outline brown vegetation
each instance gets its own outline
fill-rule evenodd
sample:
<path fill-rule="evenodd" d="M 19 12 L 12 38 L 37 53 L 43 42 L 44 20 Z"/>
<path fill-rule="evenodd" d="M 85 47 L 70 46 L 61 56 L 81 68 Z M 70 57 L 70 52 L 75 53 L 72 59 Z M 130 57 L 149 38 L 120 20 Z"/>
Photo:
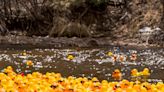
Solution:
<path fill-rule="evenodd" d="M 29 36 L 35 35 L 39 35 L 43 36 L 47 35 L 54 36 L 66 36 L 71 37 L 75 36 L 80 37 L 89 37 L 87 36 L 96 37 L 108 36 L 121 37 L 134 37 L 139 29 L 145 26 L 152 27 L 163 27 L 162 18 L 164 13 L 164 9 L 163 0 L 0 0 L 0 19 L 1 31 L 7 29 L 11 32 L 13 30 L 22 31 L 26 31 Z M 6 33 L 8 32 L 3 32 Z"/>

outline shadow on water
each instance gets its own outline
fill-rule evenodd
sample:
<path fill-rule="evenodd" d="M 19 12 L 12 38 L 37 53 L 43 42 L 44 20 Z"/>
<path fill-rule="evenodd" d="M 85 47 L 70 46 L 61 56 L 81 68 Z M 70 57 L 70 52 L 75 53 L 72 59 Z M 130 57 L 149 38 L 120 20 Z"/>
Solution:
<path fill-rule="evenodd" d="M 18 47 L 13 49 L 11 48 L 6 49 L 8 48 L 3 49 L 1 46 L 0 55 L 0 69 L 2 70 L 9 65 L 14 67 L 15 71 L 19 73 L 31 73 L 35 71 L 38 71 L 43 73 L 50 72 L 58 72 L 62 74 L 62 75 L 66 77 L 71 75 L 77 77 L 86 77 L 90 78 L 93 77 L 97 77 L 101 80 L 105 79 L 110 81 L 114 81 L 113 80 L 111 76 L 112 72 L 116 69 L 120 69 L 123 74 L 123 78 L 126 79 L 131 79 L 130 74 L 131 69 L 135 68 L 139 70 L 143 70 L 146 67 L 150 69 L 152 73 L 150 77 L 150 82 L 164 81 L 164 49 L 138 49 L 126 48 L 114 47 L 110 46 L 112 47 L 98 48 L 75 48 L 65 49 L 67 48 L 59 49 L 52 49 L 54 48 L 49 49 L 43 48 L 39 49 L 35 48 L 24 48 Z M 115 62 L 111 59 L 113 58 L 107 55 L 109 51 L 114 53 L 116 55 L 123 55 L 128 57 L 127 60 L 121 62 L 119 60 Z M 137 51 L 137 60 L 135 61 L 131 61 L 130 58 L 131 53 L 135 51 L 136 53 Z M 33 60 L 31 61 L 35 64 L 32 66 L 27 66 L 25 62 L 28 60 Z M 68 60 L 67 57 L 70 53 L 71 54 L 75 57 L 73 60 Z M 24 56 L 23 53 L 27 53 Z"/>

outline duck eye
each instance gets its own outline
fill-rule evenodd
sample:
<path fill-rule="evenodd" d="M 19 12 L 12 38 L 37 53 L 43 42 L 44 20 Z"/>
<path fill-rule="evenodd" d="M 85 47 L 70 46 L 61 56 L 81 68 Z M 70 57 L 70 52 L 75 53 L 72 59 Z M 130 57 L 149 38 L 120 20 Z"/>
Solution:
<path fill-rule="evenodd" d="M 54 85 L 49 86 L 54 89 L 57 88 L 57 87 L 58 86 Z"/>
<path fill-rule="evenodd" d="M 85 81 L 81 81 L 82 85 L 84 82 Z"/>
<path fill-rule="evenodd" d="M 125 86 L 128 86 L 128 84 L 125 84 Z"/>
<path fill-rule="evenodd" d="M 68 90 L 73 91 L 73 89 L 71 88 Z"/>
<path fill-rule="evenodd" d="M 64 81 L 60 80 L 58 82 L 60 83 Z"/>
<path fill-rule="evenodd" d="M 119 86 L 115 85 L 115 88 L 119 88 Z"/>
<path fill-rule="evenodd" d="M 144 84 L 143 87 L 145 87 L 147 90 L 147 88 Z"/>
<path fill-rule="evenodd" d="M 99 82 L 97 81 L 92 81 L 95 82 Z"/>
<path fill-rule="evenodd" d="M 95 88 L 99 88 L 99 86 L 94 86 Z"/>
<path fill-rule="evenodd" d="M 7 75 L 9 73 L 3 73 Z"/>
<path fill-rule="evenodd" d="M 18 82 L 16 82 L 14 83 L 18 85 Z"/>
<path fill-rule="evenodd" d="M 149 90 L 149 88 L 145 86 L 146 89 Z"/>

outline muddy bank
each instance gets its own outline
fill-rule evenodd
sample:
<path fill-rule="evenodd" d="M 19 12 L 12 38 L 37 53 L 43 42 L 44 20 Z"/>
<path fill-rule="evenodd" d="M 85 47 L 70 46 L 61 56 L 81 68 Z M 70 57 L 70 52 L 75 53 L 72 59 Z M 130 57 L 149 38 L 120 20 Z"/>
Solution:
<path fill-rule="evenodd" d="M 89 48 L 100 47 L 117 46 L 131 48 L 139 49 L 152 48 L 163 48 L 164 46 L 156 45 L 158 44 L 153 44 L 139 43 L 139 40 L 133 39 L 135 40 L 130 39 L 126 40 L 127 39 L 113 40 L 113 39 L 109 37 L 97 38 L 80 38 L 74 37 L 70 38 L 66 37 L 59 37 L 55 38 L 51 37 L 41 37 L 35 36 L 31 37 L 25 36 L 17 36 L 11 35 L 9 36 L 0 36 L 0 48 L 4 48 L 2 49 L 9 48 L 16 48 L 18 49 L 23 48 L 21 49 L 28 48 L 63 48 L 80 47 Z"/>
<path fill-rule="evenodd" d="M 50 47 L 86 47 L 101 46 L 116 45 L 127 46 L 142 47 L 156 46 L 156 47 L 160 46 L 164 46 L 164 5 L 163 0 L 107 0 L 107 2 L 97 2 L 100 0 L 95 0 L 96 2 L 85 0 L 82 2 L 78 0 L 73 2 L 69 2 L 72 0 L 55 0 L 52 3 L 51 0 L 46 0 L 46 2 L 42 2 L 42 0 L 39 0 L 35 2 L 32 0 L 26 1 L 28 0 L 21 0 L 23 1 L 18 0 L 18 2 L 13 1 L 5 2 L 5 0 L 1 0 L 0 3 L 1 7 L 0 8 L 0 34 L 3 35 L 0 39 L 0 44 L 5 44 L 9 46 L 14 44 L 15 45 L 35 46 Z M 138 34 L 139 30 L 145 28 L 149 28 L 156 34 L 150 34 L 145 36 L 141 34 Z M 161 29 L 160 31 L 154 30 L 152 30 L 157 28 Z M 16 33 L 22 33 L 20 35 Z M 65 38 L 69 36 L 71 38 Z M 86 38 L 80 38 L 84 36 Z M 61 6 L 61 2 L 63 2 Z"/>
<path fill-rule="evenodd" d="M 11 31 L 15 30 L 22 31 L 26 31 L 28 35 L 32 36 L 33 35 L 43 36 L 48 35 L 54 37 L 64 36 L 71 37 L 84 37 L 82 36 L 89 37 L 114 37 L 119 38 L 117 37 L 136 38 L 136 32 L 140 29 L 144 27 L 149 27 L 154 28 L 158 27 L 163 28 L 163 24 L 162 20 L 164 12 L 163 0 L 103 0 L 105 1 L 93 0 L 90 1 L 86 0 L 82 1 L 76 0 L 72 2 L 71 0 L 54 0 L 53 2 L 50 0 L 46 0 L 44 3 L 44 0 L 39 0 L 35 2 L 32 0 L 26 1 L 28 0 L 18 0 L 18 2 L 12 1 L 6 2 L 2 0 L 0 2 L 1 8 L 0 6 L 1 11 L 0 20 L 0 33 L 5 34 L 6 30 Z"/>

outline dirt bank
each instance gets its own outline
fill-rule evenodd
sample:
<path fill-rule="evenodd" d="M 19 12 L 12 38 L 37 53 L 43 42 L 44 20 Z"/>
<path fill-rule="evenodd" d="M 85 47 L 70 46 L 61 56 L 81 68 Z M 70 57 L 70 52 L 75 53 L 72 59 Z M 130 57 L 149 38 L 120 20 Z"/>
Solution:
<path fill-rule="evenodd" d="M 43 2 L 40 0 L 33 2 L 33 0 L 18 0 L 19 2 L 10 1 L 6 2 L 2 0 L 0 3 L 1 7 L 0 16 L 0 32 L 2 36 L 1 39 L 2 39 L 1 43 L 24 44 L 28 43 L 31 44 L 37 44 L 39 43 L 43 45 L 44 40 L 48 42 L 48 44 L 56 43 L 60 43 L 73 46 L 77 46 L 81 47 L 90 45 L 96 46 L 100 46 L 108 44 L 138 45 L 142 45 L 146 43 L 150 45 L 153 44 L 163 46 L 164 42 L 164 0 L 104 0 L 108 2 L 98 2 L 100 0 L 95 0 L 97 2 L 92 2 L 93 0 L 89 1 L 85 0 L 76 0 L 72 2 L 71 0 L 52 0 L 55 2 L 51 2 L 51 0 L 42 0 L 46 2 Z M 139 30 L 144 28 L 148 27 L 152 30 L 157 28 L 161 29 L 154 33 L 156 34 L 151 34 L 148 37 L 142 36 L 144 35 L 139 34 Z M 45 38 L 48 36 L 53 38 Z M 43 38 L 38 37 L 42 36 Z"/>
<path fill-rule="evenodd" d="M 95 38 L 80 38 L 74 37 L 70 38 L 66 37 L 59 37 L 55 38 L 51 37 L 40 37 L 36 36 L 32 37 L 22 36 L 17 36 L 12 35 L 8 36 L 1 36 L 0 39 L 0 48 L 5 49 L 10 48 L 21 49 L 26 48 L 24 49 L 31 48 L 72 48 L 80 47 L 89 48 L 106 47 L 115 46 L 119 46 L 127 48 L 137 49 L 154 48 L 163 48 L 164 46 L 162 46 L 155 44 L 150 44 L 146 45 L 145 43 L 139 43 L 139 41 L 135 39 L 128 39 L 124 40 L 124 39 L 117 40 L 113 40 L 109 37 Z"/>

